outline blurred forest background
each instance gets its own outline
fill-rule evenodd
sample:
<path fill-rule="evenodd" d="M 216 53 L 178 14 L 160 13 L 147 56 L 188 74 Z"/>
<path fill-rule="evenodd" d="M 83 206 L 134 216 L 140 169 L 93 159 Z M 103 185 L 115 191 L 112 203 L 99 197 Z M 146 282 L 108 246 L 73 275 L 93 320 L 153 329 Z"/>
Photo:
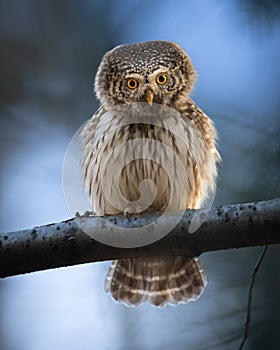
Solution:
<path fill-rule="evenodd" d="M 99 62 L 106 51 L 119 44 L 160 39 L 178 42 L 189 53 L 200 76 L 191 98 L 214 120 L 219 133 L 219 147 L 223 160 L 220 170 L 215 205 L 272 199 L 280 195 L 279 180 L 280 159 L 279 154 L 280 98 L 280 2 L 276 0 L 211 0 L 143 1 L 85 0 L 0 0 L 0 47 L 1 193 L 0 230 L 6 232 L 68 219 L 70 215 L 64 201 L 61 179 L 63 161 L 67 146 L 76 130 L 93 114 L 98 105 L 92 91 L 94 78 Z M 201 259 L 208 276 L 208 287 L 198 302 L 158 310 L 147 304 L 135 309 L 114 303 L 103 291 L 103 285 L 109 262 L 90 264 L 12 277 L 0 281 L 0 350 L 47 350 L 56 349 L 79 350 L 104 349 L 117 350 L 168 350 L 237 349 L 242 337 L 247 301 L 247 291 L 252 269 L 261 251 L 261 247 L 203 254 Z M 279 349 L 280 313 L 280 301 L 279 246 L 270 247 L 257 277 L 254 292 L 250 338 L 245 348 L 254 350 Z"/>

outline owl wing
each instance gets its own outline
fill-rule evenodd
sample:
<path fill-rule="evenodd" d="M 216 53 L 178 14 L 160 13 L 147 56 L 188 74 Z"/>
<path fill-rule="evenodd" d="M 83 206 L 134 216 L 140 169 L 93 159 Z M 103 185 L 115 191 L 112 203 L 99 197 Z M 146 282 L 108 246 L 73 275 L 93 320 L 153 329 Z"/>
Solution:
<path fill-rule="evenodd" d="M 81 136 L 83 152 L 82 161 L 83 178 L 84 186 L 87 191 L 90 198 L 92 202 L 92 210 L 94 214 L 99 215 L 104 215 L 105 213 L 101 200 L 100 185 L 101 180 L 99 175 L 100 157 L 100 149 L 99 140 L 98 133 L 102 133 L 99 127 L 101 117 L 106 113 L 105 107 L 101 106 L 92 117 L 88 120 L 83 128 L 80 136 Z"/>

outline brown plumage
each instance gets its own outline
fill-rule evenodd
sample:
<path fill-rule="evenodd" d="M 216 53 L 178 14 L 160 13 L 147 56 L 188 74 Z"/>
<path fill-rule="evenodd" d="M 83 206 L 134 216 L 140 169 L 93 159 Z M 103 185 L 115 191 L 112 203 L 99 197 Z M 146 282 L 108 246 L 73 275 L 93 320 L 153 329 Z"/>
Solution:
<path fill-rule="evenodd" d="M 215 146 L 216 132 L 212 122 L 190 99 L 189 94 L 195 82 L 196 72 L 189 57 L 177 44 L 161 41 L 150 42 L 120 46 L 107 53 L 102 60 L 96 77 L 95 90 L 102 106 L 86 124 L 81 135 L 84 141 L 83 164 L 85 186 L 88 190 L 94 212 L 98 215 L 123 213 L 124 208 L 115 204 L 121 202 L 117 186 L 125 199 L 133 203 L 139 200 L 139 186 L 142 180 L 151 179 L 156 187 L 156 195 L 150 207 L 138 208 L 139 211 L 163 211 L 173 197 L 172 209 L 181 210 L 200 207 L 210 191 L 214 190 L 217 173 L 216 164 L 220 158 Z M 157 306 L 180 303 L 198 298 L 206 285 L 206 278 L 197 258 L 175 257 L 156 257 L 154 258 L 125 259 L 113 262 L 105 282 L 105 290 L 111 293 L 114 299 L 129 305 L 136 305 L 148 301 Z M 131 106 L 130 112 L 141 115 L 141 104 L 137 103 L 146 101 L 153 106 L 166 106 L 163 112 L 158 112 L 160 123 L 127 123 L 127 109 L 121 109 L 124 105 Z M 141 158 L 137 156 L 139 149 L 131 147 L 130 142 L 140 139 L 150 140 L 162 143 L 170 149 L 174 157 L 160 148 L 144 150 L 144 146 L 139 146 L 143 154 Z M 118 182 L 106 180 L 106 190 L 110 195 L 106 195 L 102 182 L 105 178 L 114 179 L 114 167 L 110 169 L 109 164 L 123 164 L 129 152 L 134 160 L 123 166 Z M 171 131 L 173 123 L 183 136 L 183 140 Z M 154 161 L 144 156 L 154 152 L 160 161 Z M 163 166 L 166 162 L 172 170 L 172 178 Z M 181 161 L 184 166 L 184 174 L 177 170 Z M 172 193 L 172 180 L 176 185 L 176 191 Z M 145 192 L 149 195 L 150 189 L 146 188 Z"/>

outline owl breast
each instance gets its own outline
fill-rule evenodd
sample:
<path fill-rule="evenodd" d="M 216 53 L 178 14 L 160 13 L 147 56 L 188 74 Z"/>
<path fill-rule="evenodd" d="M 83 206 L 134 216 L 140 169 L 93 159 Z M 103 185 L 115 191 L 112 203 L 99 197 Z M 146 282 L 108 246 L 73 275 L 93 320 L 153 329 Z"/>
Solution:
<path fill-rule="evenodd" d="M 127 210 L 131 212 L 159 211 L 168 208 L 172 210 L 184 210 L 188 208 L 197 208 L 201 206 L 202 201 L 213 186 L 216 169 L 214 154 L 210 152 L 202 133 L 190 119 L 179 113 L 160 116 L 160 123 L 151 119 L 150 123 L 138 121 L 133 122 L 121 113 L 106 113 L 101 109 L 86 125 L 82 134 L 84 141 L 84 157 L 83 161 L 84 177 L 92 203 L 93 211 L 96 215 L 115 214 L 122 213 Z"/>

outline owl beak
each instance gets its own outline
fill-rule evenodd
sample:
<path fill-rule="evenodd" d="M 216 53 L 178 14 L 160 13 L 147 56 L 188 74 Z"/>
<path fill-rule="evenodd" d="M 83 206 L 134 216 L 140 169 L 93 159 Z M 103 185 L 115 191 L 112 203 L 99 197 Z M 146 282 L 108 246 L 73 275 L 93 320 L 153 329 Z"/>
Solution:
<path fill-rule="evenodd" d="M 151 90 L 147 90 L 145 96 L 147 101 L 150 106 L 152 105 L 153 101 L 153 94 Z"/>

